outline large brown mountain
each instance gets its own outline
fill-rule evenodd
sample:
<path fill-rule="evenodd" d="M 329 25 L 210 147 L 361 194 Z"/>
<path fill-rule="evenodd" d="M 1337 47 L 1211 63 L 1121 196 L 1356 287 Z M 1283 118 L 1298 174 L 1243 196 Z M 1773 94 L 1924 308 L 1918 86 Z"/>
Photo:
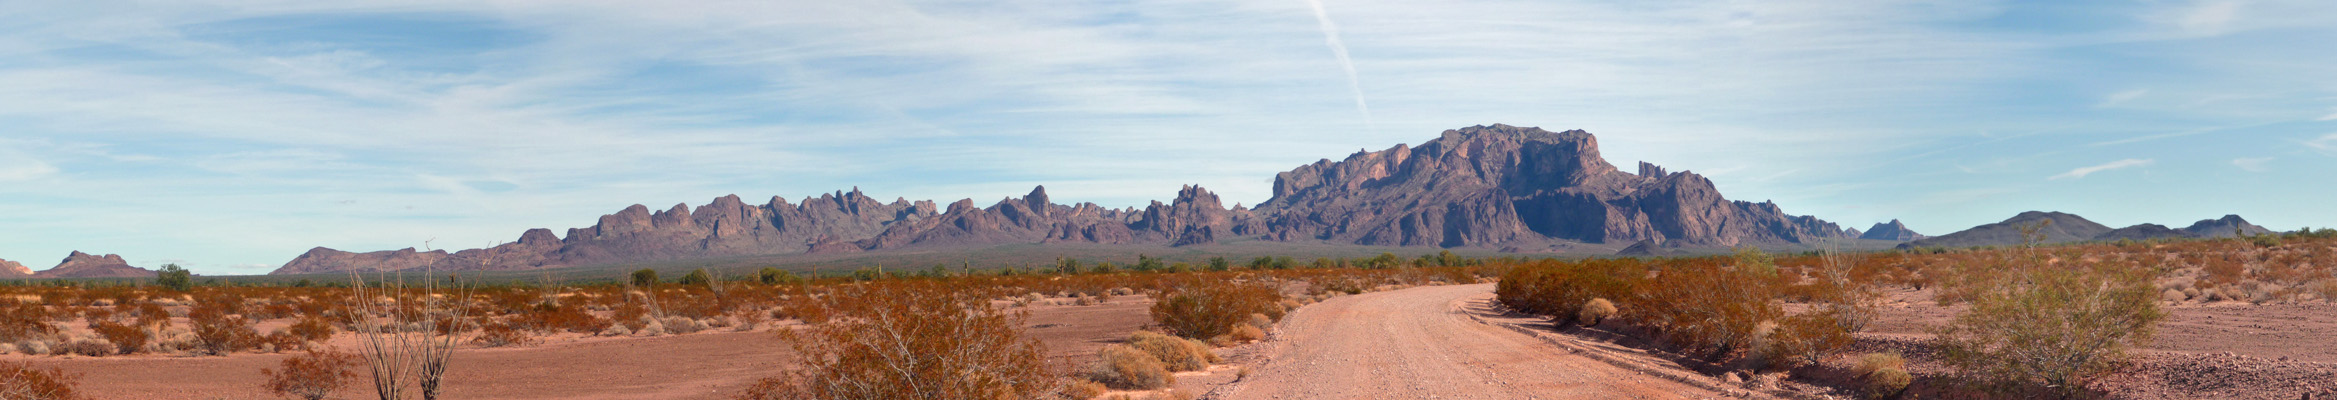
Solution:
<path fill-rule="evenodd" d="M 1236 233 L 1265 235 L 1282 240 L 1314 239 L 1370 245 L 1447 246 L 1503 245 L 1563 240 L 1597 243 L 1649 240 L 1677 245 L 1732 246 L 1747 242 L 1799 242 L 1845 235 L 1839 226 L 1811 217 L 1786 215 L 1776 204 L 1726 200 L 1708 179 L 1690 172 L 1672 173 L 1643 162 L 1637 174 L 1620 171 L 1601 158 L 1595 136 L 1581 130 L 1551 132 L 1536 128 L 1496 125 L 1450 130 L 1417 148 L 1400 145 L 1378 152 L 1358 152 L 1339 162 L 1324 160 L 1277 175 L 1273 197 L 1252 212 L 1263 216 L 1265 231 Z"/>
<path fill-rule="evenodd" d="M 1217 196 L 1198 186 L 1184 186 L 1169 203 L 1155 202 L 1142 209 L 1111 209 L 1091 203 L 1053 204 L 1042 187 L 983 206 L 968 198 L 940 208 L 934 201 L 878 201 L 855 189 L 792 202 L 776 197 L 761 205 L 747 205 L 734 194 L 693 209 L 682 203 L 658 212 L 639 204 L 600 218 L 597 224 L 558 235 L 547 229 L 528 230 L 517 242 L 451 253 L 402 250 L 358 254 L 318 247 L 288 263 L 274 274 L 393 270 L 425 267 L 450 270 L 523 269 L 729 256 L 851 252 L 1036 243 L 1089 243 L 1176 246 L 1205 245 L 1232 238 L 1370 245 L 1507 248 L 1566 242 L 1621 243 L 1648 241 L 1671 247 L 1793 242 L 1845 235 L 1838 226 L 1812 217 L 1786 215 L 1776 204 L 1726 200 L 1706 178 L 1689 172 L 1670 173 L 1643 162 L 1637 174 L 1620 171 L 1601 158 L 1590 133 L 1494 125 L 1451 130 L 1419 147 L 1400 145 L 1380 152 L 1359 152 L 1342 161 L 1323 160 L 1277 175 L 1272 199 L 1254 209 L 1226 208 Z"/>

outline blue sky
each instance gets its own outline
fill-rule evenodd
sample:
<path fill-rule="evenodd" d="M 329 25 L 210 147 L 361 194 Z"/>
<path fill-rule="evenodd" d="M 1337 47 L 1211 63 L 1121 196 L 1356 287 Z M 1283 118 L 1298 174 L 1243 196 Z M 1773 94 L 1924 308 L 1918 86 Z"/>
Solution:
<path fill-rule="evenodd" d="M 262 274 L 315 245 L 360 251 L 422 246 L 469 248 L 515 239 L 524 228 L 575 228 L 635 202 L 658 208 L 728 195 L 799 198 L 856 186 L 881 198 L 995 201 L 1045 183 L 1056 200 L 1134 207 L 1196 182 L 1245 205 L 1267 199 L 1273 174 L 1313 160 L 1431 139 L 1441 130 L 1493 122 L 1598 133 L 1608 160 L 1627 168 L 1639 160 L 1710 175 L 1732 199 L 1763 201 L 1858 228 L 1896 218 L 1932 235 L 1999 220 L 2023 210 L 2067 210 L 2116 226 L 2147 222 L 2177 225 L 2234 212 L 2278 229 L 2337 224 L 2337 71 L 2337 6 L 2323 1 L 1890 1 L 1780 2 L 1366 1 L 1350 0 L 1045 2 L 751 1 L 650 2 L 534 1 L 376 2 L 369 1 L 136 2 L 0 2 L 0 257 L 44 269 L 71 250 L 122 254 L 138 266 L 175 262 L 205 274 Z"/>

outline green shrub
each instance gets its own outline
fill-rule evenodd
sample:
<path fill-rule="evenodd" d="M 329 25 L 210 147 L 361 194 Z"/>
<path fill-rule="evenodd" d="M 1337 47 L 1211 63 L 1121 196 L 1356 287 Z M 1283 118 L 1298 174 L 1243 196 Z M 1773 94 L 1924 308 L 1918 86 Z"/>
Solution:
<path fill-rule="evenodd" d="M 183 292 L 192 289 L 191 273 L 175 264 L 164 264 L 157 271 L 156 284 L 168 290 Z"/>
<path fill-rule="evenodd" d="M 2085 383 L 2111 371 L 2128 357 L 2127 350 L 2148 339 L 2165 314 L 2159 309 L 2151 270 L 2096 265 L 2050 265 L 2035 257 L 2008 263 L 2009 275 L 1977 290 L 1969 310 L 1935 331 L 1943 361 L 1986 389 L 2001 393 L 2016 393 L 2033 384 L 2069 395 L 2082 391 Z"/>
<path fill-rule="evenodd" d="M 790 272 L 776 268 L 766 267 L 759 271 L 758 276 L 759 282 L 768 285 L 797 284 L 801 282 L 802 278 Z"/>
<path fill-rule="evenodd" d="M 706 285 L 712 281 L 711 275 L 705 268 L 698 268 L 686 274 L 677 281 L 678 284 L 686 286 L 701 286 Z"/>
<path fill-rule="evenodd" d="M 650 269 L 641 269 L 631 273 L 630 278 L 633 285 L 638 287 L 647 288 L 653 287 L 660 282 L 657 271 Z"/>

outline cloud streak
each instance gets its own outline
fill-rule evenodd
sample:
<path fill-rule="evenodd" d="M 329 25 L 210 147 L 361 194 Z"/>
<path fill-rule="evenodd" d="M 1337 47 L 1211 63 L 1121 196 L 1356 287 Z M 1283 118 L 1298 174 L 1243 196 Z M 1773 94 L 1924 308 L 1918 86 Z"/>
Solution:
<path fill-rule="evenodd" d="M 2051 176 L 2048 180 L 2081 179 L 2096 173 L 2115 170 L 2148 166 L 2154 164 L 2156 160 L 2148 159 L 2124 159 L 2103 164 L 2077 168 L 2062 174 Z"/>
<path fill-rule="evenodd" d="M 1307 0 L 1327 45 L 1340 65 L 1344 73 L 1358 112 L 1363 118 L 1367 126 L 1373 125 L 1370 110 L 1360 84 L 1359 76 L 1346 46 L 1340 38 L 1338 26 L 1333 22 L 1321 0 Z"/>

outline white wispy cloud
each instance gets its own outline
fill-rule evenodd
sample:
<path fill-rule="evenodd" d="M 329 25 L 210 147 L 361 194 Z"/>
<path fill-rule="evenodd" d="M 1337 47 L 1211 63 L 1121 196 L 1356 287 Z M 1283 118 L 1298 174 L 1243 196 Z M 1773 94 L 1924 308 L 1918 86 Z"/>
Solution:
<path fill-rule="evenodd" d="M 2326 154 L 2337 155 L 2337 133 L 2331 133 L 2319 137 L 2315 139 L 2303 142 L 2303 144 Z"/>
<path fill-rule="evenodd" d="M 2151 165 L 2156 162 L 2151 159 L 2125 159 L 2097 165 L 2077 168 L 2061 174 L 2050 177 L 2049 180 L 2080 179 L 2095 173 L 2121 169 L 2140 167 Z"/>
<path fill-rule="evenodd" d="M 2095 104 L 2095 108 L 2107 108 L 2116 106 L 2143 96 L 2150 91 L 2147 89 L 2134 89 L 2113 93 L 2107 96 L 2100 102 Z"/>
<path fill-rule="evenodd" d="M 2232 165 L 2246 171 L 2259 173 L 2269 171 L 2268 164 L 2276 158 L 2270 157 L 2245 157 L 2235 159 L 2231 161 Z"/>
<path fill-rule="evenodd" d="M 1428 139 L 1443 129 L 1487 123 L 1590 129 L 1610 160 L 1646 159 L 1681 170 L 1797 171 L 1721 181 L 1732 198 L 1774 198 L 1799 212 L 1860 221 L 1898 216 L 1826 214 L 1871 199 L 1838 199 L 1805 190 L 1856 178 L 1895 179 L 1899 171 L 1945 171 L 1975 157 L 2074 146 L 2117 132 L 2177 132 L 2104 143 L 2121 144 L 2192 134 L 2191 126 L 2247 126 L 2258 112 L 2285 120 L 2326 111 L 2312 97 L 2330 56 L 2166 51 L 2147 42 L 2278 28 L 2324 29 L 2332 19 L 2317 0 L 2196 3 L 2078 8 L 2088 17 L 2142 19 L 2135 31 L 2057 33 L 1976 29 L 2026 4 L 1994 1 L 1798 3 L 1467 0 L 1450 2 L 1143 0 L 1121 3 L 1050 1 L 983 5 L 883 0 L 836 2 L 244 1 L 128 3 L 0 1 L 0 123 L 11 137 L 45 140 L 37 158 L 0 158 L 0 178 L 33 179 L 0 187 L 0 206 L 60 210 L 46 215 L 0 216 L 11 231 L 73 232 L 91 226 L 201 226 L 102 236 L 148 248 L 123 251 L 220 267 L 280 261 L 316 244 L 363 250 L 410 246 L 430 236 L 465 244 L 508 240 L 524 228 L 576 226 L 628 204 L 700 203 L 720 194 L 798 197 L 858 185 L 886 198 L 997 198 L 1043 183 L 1060 199 L 1124 206 L 1164 197 L 1180 184 L 1201 183 L 1235 203 L 1268 198 L 1272 173 L 1322 158 Z M 2149 54 L 2186 67 L 2191 87 L 2100 72 L 2062 47 Z M 2108 121 L 2058 113 L 2108 99 L 2129 108 L 2203 96 L 2202 86 L 2255 97 L 2166 111 L 2169 121 Z M 0 257 L 68 248 L 70 232 L 34 237 L 0 231 Z M 1975 187 L 2031 164 L 1986 164 L 1928 191 Z M 2020 84 L 2039 80 L 2079 82 L 2086 88 L 2151 87 L 2128 96 Z M 2004 132 L 1995 140 L 1970 140 L 1974 132 Z"/>
<path fill-rule="evenodd" d="M 2332 112 L 2331 114 L 2320 117 L 2315 120 L 2319 121 L 2337 121 L 2337 112 Z"/>

